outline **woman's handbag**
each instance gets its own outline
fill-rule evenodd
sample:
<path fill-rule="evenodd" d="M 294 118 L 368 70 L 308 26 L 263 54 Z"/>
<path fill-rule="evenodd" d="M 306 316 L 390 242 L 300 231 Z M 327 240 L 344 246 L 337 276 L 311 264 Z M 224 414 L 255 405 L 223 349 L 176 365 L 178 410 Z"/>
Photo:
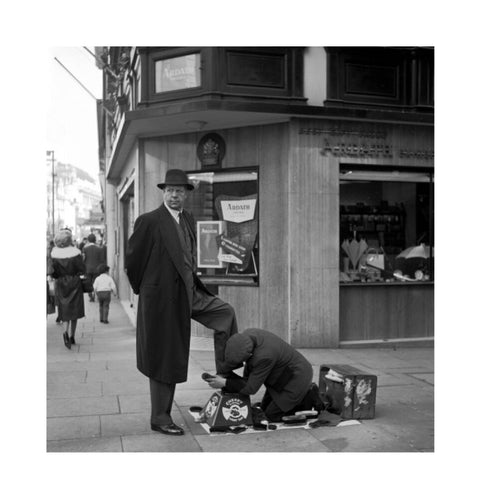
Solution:
<path fill-rule="evenodd" d="M 92 282 L 90 277 L 86 276 L 82 276 L 80 277 L 81 279 L 82 289 L 83 293 L 89 293 L 93 292 L 93 287 Z"/>

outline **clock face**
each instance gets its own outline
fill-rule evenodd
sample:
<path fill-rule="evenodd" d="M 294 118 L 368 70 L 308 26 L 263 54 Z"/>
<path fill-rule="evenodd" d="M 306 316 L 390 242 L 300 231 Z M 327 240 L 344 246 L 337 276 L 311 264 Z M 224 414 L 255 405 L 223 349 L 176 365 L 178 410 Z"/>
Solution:
<path fill-rule="evenodd" d="M 423 278 L 423 272 L 421 270 L 417 270 L 414 275 L 416 280 L 422 280 Z"/>

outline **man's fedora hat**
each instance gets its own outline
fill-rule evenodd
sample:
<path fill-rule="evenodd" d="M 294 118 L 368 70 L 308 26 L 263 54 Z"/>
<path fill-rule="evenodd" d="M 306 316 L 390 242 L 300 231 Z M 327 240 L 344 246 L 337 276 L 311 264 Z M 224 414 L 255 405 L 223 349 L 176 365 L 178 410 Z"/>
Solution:
<path fill-rule="evenodd" d="M 157 188 L 164 189 L 167 185 L 180 186 L 185 186 L 187 189 L 192 190 L 194 189 L 194 186 L 190 183 L 186 174 L 183 170 L 175 169 L 171 169 L 166 172 L 165 179 L 164 183 L 157 184 Z"/>

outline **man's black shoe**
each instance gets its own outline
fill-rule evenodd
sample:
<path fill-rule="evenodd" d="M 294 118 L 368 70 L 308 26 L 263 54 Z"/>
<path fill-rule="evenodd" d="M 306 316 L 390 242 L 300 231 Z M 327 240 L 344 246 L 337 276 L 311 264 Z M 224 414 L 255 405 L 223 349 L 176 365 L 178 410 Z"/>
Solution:
<path fill-rule="evenodd" d="M 151 429 L 154 431 L 160 432 L 169 435 L 184 435 L 184 430 L 180 427 L 173 423 L 168 424 L 164 425 L 159 425 L 151 424 Z"/>

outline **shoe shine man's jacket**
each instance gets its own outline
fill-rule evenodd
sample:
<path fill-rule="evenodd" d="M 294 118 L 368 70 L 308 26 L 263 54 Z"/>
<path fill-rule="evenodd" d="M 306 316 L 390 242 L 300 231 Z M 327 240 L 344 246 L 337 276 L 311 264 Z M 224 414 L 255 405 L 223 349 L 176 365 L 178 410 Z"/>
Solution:
<path fill-rule="evenodd" d="M 192 276 L 186 275 L 185 263 L 176 222 L 163 203 L 158 209 L 141 215 L 136 220 L 133 233 L 128 242 L 126 257 L 127 274 L 134 293 L 139 295 L 137 314 L 137 367 L 143 374 L 160 382 L 173 383 L 185 382 L 187 378 L 188 362 L 190 342 L 190 323 L 191 311 L 186 282 L 192 282 Z M 193 217 L 184 210 L 185 220 L 189 225 L 192 233 L 195 234 Z M 193 282 L 210 295 L 210 293 L 193 272 Z"/>
<path fill-rule="evenodd" d="M 306 358 L 295 349 L 276 335 L 268 331 L 252 328 L 233 336 L 228 340 L 225 352 L 225 360 L 232 369 L 238 367 L 239 363 L 245 362 L 244 377 L 247 381 L 246 385 L 239 390 L 240 394 L 251 395 L 255 394 L 263 384 L 279 408 L 286 412 L 298 405 L 304 398 L 311 384 L 313 376 L 313 368 Z M 224 389 L 229 390 L 229 379 Z"/>

